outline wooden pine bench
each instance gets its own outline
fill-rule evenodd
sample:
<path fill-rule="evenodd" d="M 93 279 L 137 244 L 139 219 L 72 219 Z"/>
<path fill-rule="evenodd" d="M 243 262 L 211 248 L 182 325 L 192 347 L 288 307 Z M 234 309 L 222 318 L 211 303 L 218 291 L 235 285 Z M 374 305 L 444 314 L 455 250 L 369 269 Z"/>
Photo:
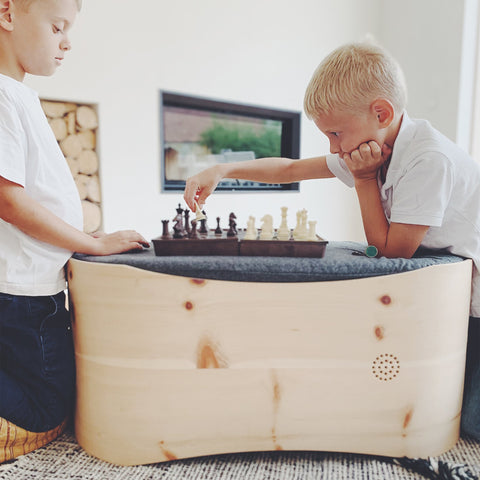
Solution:
<path fill-rule="evenodd" d="M 430 254 L 412 259 L 373 259 L 353 254 L 363 252 L 364 245 L 333 241 L 322 259 L 257 257 L 155 257 L 151 251 L 107 257 L 76 256 L 68 265 L 70 302 L 73 318 L 77 371 L 76 433 L 79 444 L 89 453 L 113 463 L 125 465 L 143 464 L 209 454 L 272 450 L 318 450 L 415 457 L 437 455 L 451 448 L 458 440 L 464 372 L 472 262 L 455 256 Z"/>

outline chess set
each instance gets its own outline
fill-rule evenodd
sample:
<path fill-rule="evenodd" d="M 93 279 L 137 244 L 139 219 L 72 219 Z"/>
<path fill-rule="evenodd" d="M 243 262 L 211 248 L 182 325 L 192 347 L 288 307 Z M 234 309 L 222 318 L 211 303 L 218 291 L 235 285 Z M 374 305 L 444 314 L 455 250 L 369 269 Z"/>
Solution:
<path fill-rule="evenodd" d="M 169 230 L 169 220 L 162 220 L 163 231 L 162 235 L 152 240 L 156 256 L 187 255 L 258 256 L 313 257 L 323 258 L 327 242 L 316 234 L 316 221 L 307 221 L 307 211 L 304 209 L 297 212 L 297 222 L 294 229 L 290 229 L 287 224 L 287 207 L 281 207 L 282 217 L 281 224 L 277 229 L 273 229 L 273 217 L 269 214 L 262 216 L 260 229 L 255 228 L 255 217 L 249 216 L 246 229 L 237 229 L 236 216 L 233 212 L 229 214 L 228 229 L 220 227 L 220 217 L 216 217 L 216 229 L 208 229 L 206 213 L 196 204 L 195 219 L 189 220 L 190 210 L 182 208 L 179 203 L 173 222 L 173 231 Z"/>

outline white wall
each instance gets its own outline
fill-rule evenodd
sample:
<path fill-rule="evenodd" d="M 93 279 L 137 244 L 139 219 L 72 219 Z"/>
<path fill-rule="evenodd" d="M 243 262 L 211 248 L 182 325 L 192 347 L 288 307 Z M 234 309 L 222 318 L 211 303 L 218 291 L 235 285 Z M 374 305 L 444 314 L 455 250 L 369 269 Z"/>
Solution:
<path fill-rule="evenodd" d="M 100 116 L 99 142 L 105 231 L 134 227 L 150 239 L 161 233 L 161 219 L 172 218 L 176 204 L 182 200 L 182 194 L 160 193 L 158 93 L 160 89 L 220 99 L 301 111 L 304 90 L 315 67 L 327 53 L 340 44 L 363 39 L 367 33 L 372 33 L 405 63 L 409 78 L 412 113 L 433 113 L 433 123 L 450 131 L 450 118 L 454 116 L 458 92 L 445 96 L 444 82 L 448 80 L 448 90 L 457 88 L 455 75 L 441 65 L 428 77 L 422 73 L 437 62 L 458 56 L 458 38 L 461 34 L 457 11 L 463 0 L 429 0 L 398 2 L 391 0 L 274 0 L 142 0 L 134 3 L 126 0 L 86 0 L 72 34 L 73 47 L 60 70 L 51 78 L 28 78 L 27 82 L 45 98 L 74 100 L 98 104 Z M 318 220 L 317 232 L 330 240 L 341 239 L 364 240 L 355 193 L 335 180 L 303 181 L 300 193 L 262 194 L 219 193 L 212 196 L 205 206 L 208 214 L 226 219 L 230 211 L 236 211 L 239 227 L 245 226 L 248 215 L 273 214 L 276 224 L 280 219 L 280 206 L 289 206 L 289 222 L 293 224 L 296 210 L 307 207 L 309 218 Z M 306 157 L 328 152 L 328 143 L 304 116 L 302 120 L 301 155 Z M 408 27 L 409 16 L 402 10 L 407 3 L 411 11 L 423 1 L 431 7 L 417 10 L 415 36 L 404 45 L 403 38 L 395 39 L 395 33 Z M 437 25 L 452 24 L 446 40 Z M 434 9 L 439 24 L 431 19 L 432 3 L 443 6 Z"/>
<path fill-rule="evenodd" d="M 429 119 L 433 125 L 455 142 L 457 134 L 457 125 L 459 114 L 459 94 L 462 52 L 464 9 L 465 0 L 384 0 L 380 2 L 381 20 L 379 37 L 382 43 L 400 63 L 407 79 L 408 89 L 408 110 L 411 117 Z"/>

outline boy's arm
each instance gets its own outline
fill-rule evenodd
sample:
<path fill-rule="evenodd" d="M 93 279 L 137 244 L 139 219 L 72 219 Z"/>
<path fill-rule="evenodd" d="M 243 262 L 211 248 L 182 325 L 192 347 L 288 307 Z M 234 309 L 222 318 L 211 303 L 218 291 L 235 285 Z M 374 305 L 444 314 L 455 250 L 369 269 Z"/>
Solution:
<path fill-rule="evenodd" d="M 345 155 L 344 159 L 355 180 L 355 186 L 360 206 L 365 233 L 368 243 L 378 248 L 379 256 L 410 258 L 420 245 L 429 227 L 425 225 L 406 224 L 393 222 L 389 224 L 385 216 L 381 201 L 380 193 L 377 181 L 377 171 L 385 160 L 382 156 L 382 150 L 374 141 L 367 144 L 363 144 L 355 151 Z"/>
<path fill-rule="evenodd" d="M 29 197 L 22 186 L 0 177 L 0 218 L 16 227 L 28 235 L 39 240 L 70 251 L 94 255 L 105 255 L 124 252 L 133 249 L 139 249 L 143 246 L 148 246 L 148 242 L 139 234 L 133 231 L 122 231 L 96 238 L 78 230 L 62 220 L 40 204 Z"/>
<path fill-rule="evenodd" d="M 220 181 L 225 178 L 239 179 L 269 183 L 290 183 L 308 179 L 321 178 L 330 178 L 334 176 L 327 167 L 326 156 L 297 160 L 282 158 L 263 158 L 239 162 L 218 164 L 203 171 L 187 179 L 184 198 L 188 206 L 195 212 L 194 198 L 198 197 L 198 204 L 203 205 L 206 199 L 215 189 Z"/>

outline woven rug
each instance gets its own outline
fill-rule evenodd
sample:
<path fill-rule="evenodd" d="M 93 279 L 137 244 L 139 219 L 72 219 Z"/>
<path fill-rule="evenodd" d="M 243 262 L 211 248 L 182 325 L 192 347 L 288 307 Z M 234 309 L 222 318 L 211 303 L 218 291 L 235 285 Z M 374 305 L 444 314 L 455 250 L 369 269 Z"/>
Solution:
<path fill-rule="evenodd" d="M 124 467 L 113 465 L 90 456 L 78 445 L 72 432 L 67 430 L 63 435 L 47 446 L 0 466 L 0 480 L 176 480 L 384 480 L 404 480 L 428 478 L 463 478 L 463 477 L 435 475 L 428 477 L 409 470 L 387 458 L 362 455 L 315 452 L 273 452 L 230 454 L 205 457 L 142 466 Z M 434 459 L 433 464 L 445 462 L 451 467 L 456 464 L 465 464 L 476 477 L 480 472 L 480 443 L 468 438 L 462 438 L 452 450 Z"/>

